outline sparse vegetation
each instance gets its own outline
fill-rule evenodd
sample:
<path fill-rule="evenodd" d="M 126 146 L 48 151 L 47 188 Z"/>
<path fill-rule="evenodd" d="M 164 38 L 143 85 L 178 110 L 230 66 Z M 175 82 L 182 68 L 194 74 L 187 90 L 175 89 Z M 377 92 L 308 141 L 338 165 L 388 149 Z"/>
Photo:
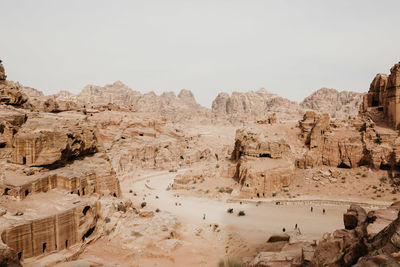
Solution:
<path fill-rule="evenodd" d="M 157 213 L 161 212 L 160 211 L 160 209 L 158 208 L 154 211 Z"/>
<path fill-rule="evenodd" d="M 276 197 L 277 195 L 277 193 L 272 193 L 272 197 Z"/>
<path fill-rule="evenodd" d="M 148 204 L 146 202 L 142 202 L 141 204 L 141 208 L 143 208 Z"/>
<path fill-rule="evenodd" d="M 238 216 L 245 216 L 246 215 L 244 211 L 239 211 Z"/>
<path fill-rule="evenodd" d="M 230 208 L 226 211 L 231 214 L 233 213 L 233 208 Z"/>
<path fill-rule="evenodd" d="M 111 222 L 111 219 L 107 217 L 105 219 L 105 223 L 107 223 Z"/>
<path fill-rule="evenodd" d="M 363 175 L 362 173 L 362 177 L 365 178 L 367 177 L 367 174 L 364 173 Z"/>

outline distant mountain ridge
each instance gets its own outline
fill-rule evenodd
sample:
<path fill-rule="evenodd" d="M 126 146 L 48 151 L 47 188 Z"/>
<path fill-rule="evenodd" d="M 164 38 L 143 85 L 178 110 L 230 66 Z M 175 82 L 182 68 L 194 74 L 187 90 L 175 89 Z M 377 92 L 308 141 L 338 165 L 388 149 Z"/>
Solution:
<path fill-rule="evenodd" d="M 334 89 L 322 88 L 316 91 L 299 103 L 271 93 L 263 88 L 256 91 L 227 93 L 222 92 L 214 99 L 211 110 L 197 103 L 193 94 L 190 90 L 182 89 L 178 95 L 173 92 L 165 92 L 158 96 L 155 92 L 143 93 L 132 89 L 120 81 L 104 86 L 86 85 L 79 94 L 73 94 L 67 91 L 61 91 L 55 95 L 45 96 L 36 89 L 25 87 L 24 91 L 30 98 L 41 99 L 52 99 L 57 102 L 73 103 L 79 106 L 89 107 L 94 106 L 104 106 L 110 104 L 118 106 L 131 106 L 137 112 L 152 113 L 160 115 L 174 121 L 197 118 L 224 119 L 234 122 L 244 122 L 254 120 L 264 119 L 272 113 L 276 113 L 278 118 L 282 120 L 296 120 L 301 118 L 306 110 L 314 110 L 320 113 L 327 113 L 333 118 L 344 118 L 358 113 L 359 108 L 363 94 L 345 91 L 340 92 Z"/>

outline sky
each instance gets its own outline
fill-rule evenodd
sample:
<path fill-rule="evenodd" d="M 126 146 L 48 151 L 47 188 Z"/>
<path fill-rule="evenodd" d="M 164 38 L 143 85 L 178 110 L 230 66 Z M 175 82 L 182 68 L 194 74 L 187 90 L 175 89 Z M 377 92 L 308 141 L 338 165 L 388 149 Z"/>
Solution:
<path fill-rule="evenodd" d="M 173 91 L 177 93 L 182 89 L 188 89 L 193 92 L 197 101 L 208 108 L 219 92 L 247 91 L 262 88 L 292 100 L 300 101 L 317 89 L 324 87 L 362 92 L 368 91 L 370 82 L 377 73 L 389 73 L 391 66 L 400 61 L 400 0 L 371 1 L 367 0 L 198 0 L 133 0 L 127 1 L 79 0 L 0 0 L 1 17 L 0 54 L 9 80 L 14 80 L 50 95 L 64 89 L 77 94 L 87 84 L 104 85 L 119 80 L 135 90 L 146 92 L 154 91 L 159 94 L 165 91 Z"/>

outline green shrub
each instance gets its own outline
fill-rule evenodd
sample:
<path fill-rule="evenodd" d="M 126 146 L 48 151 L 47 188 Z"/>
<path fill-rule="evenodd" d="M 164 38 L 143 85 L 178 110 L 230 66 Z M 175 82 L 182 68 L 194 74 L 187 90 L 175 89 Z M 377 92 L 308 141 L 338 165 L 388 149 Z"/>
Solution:
<path fill-rule="evenodd" d="M 148 204 L 146 202 L 142 202 L 141 204 L 141 208 L 143 208 Z"/>

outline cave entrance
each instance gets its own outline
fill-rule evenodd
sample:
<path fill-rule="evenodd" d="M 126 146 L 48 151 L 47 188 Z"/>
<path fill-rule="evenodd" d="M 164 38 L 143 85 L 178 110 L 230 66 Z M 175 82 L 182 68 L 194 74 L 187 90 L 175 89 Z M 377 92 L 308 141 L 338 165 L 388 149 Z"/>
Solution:
<path fill-rule="evenodd" d="M 82 212 L 85 216 L 87 212 L 90 208 L 90 206 L 85 206 Z"/>
<path fill-rule="evenodd" d="M 117 197 L 116 193 L 113 193 L 113 196 L 116 197 Z"/>
<path fill-rule="evenodd" d="M 42 252 L 44 253 L 46 250 L 47 244 L 45 241 L 42 245 Z"/>
<path fill-rule="evenodd" d="M 375 99 L 373 99 L 372 102 L 372 106 L 375 107 L 379 105 L 379 101 Z"/>
<path fill-rule="evenodd" d="M 77 190 L 77 193 L 79 197 L 80 195 L 80 190 Z"/>
<path fill-rule="evenodd" d="M 339 168 L 350 169 L 350 166 L 349 166 L 343 162 L 341 163 L 337 166 Z"/>
<path fill-rule="evenodd" d="M 258 155 L 260 156 L 258 157 L 262 157 L 271 158 L 271 155 L 268 153 L 262 153 Z"/>
<path fill-rule="evenodd" d="M 95 226 L 94 226 L 88 230 L 82 237 L 82 241 L 86 241 L 84 240 L 91 235 L 94 231 L 95 230 Z"/>
<path fill-rule="evenodd" d="M 18 255 L 18 260 L 21 260 L 22 256 L 22 252 L 18 252 L 17 257 Z"/>
<path fill-rule="evenodd" d="M 29 194 L 29 190 L 27 189 L 25 189 L 25 196 L 28 196 Z"/>
<path fill-rule="evenodd" d="M 85 195 L 85 188 L 83 186 L 82 191 L 82 195 Z"/>
<path fill-rule="evenodd" d="M 258 199 L 260 196 L 260 194 L 258 192 L 257 195 Z"/>
<path fill-rule="evenodd" d="M 385 164 L 381 163 L 380 165 L 380 169 L 383 170 L 390 170 L 391 169 L 390 165 Z"/>
<path fill-rule="evenodd" d="M 12 189 L 9 188 L 5 188 L 4 191 L 3 195 L 8 195 L 8 192 Z"/>
<path fill-rule="evenodd" d="M 23 165 L 27 164 L 26 163 L 26 157 L 23 157 Z"/>
<path fill-rule="evenodd" d="M 65 248 L 68 248 L 68 240 L 65 240 Z"/>

